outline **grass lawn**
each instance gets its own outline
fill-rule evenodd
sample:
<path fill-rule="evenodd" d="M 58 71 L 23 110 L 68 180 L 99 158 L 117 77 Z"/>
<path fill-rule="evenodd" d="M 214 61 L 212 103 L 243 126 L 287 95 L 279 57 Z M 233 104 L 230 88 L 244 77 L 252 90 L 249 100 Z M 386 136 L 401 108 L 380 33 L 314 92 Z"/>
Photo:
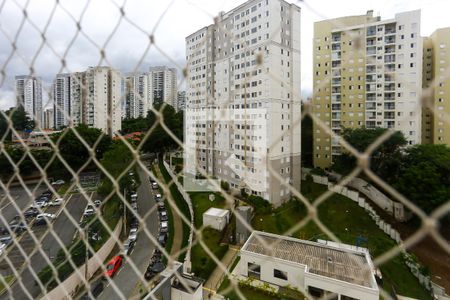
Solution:
<path fill-rule="evenodd" d="M 326 227 L 330 230 L 342 241 L 349 244 L 355 245 L 358 237 L 361 236 L 368 239 L 368 243 L 360 246 L 367 247 L 370 251 L 372 257 L 376 257 L 387 251 L 396 245 L 394 241 L 382 231 L 378 227 L 365 211 L 355 202 L 347 198 L 340 195 L 335 194 L 319 206 L 318 210 L 319 218 Z M 399 255 L 381 266 L 384 281 L 383 288 L 389 293 L 394 286 L 396 292 L 401 295 L 421 299 L 431 299 L 430 295 L 419 283 L 406 266 Z M 277 209 L 272 213 L 255 215 L 252 224 L 255 229 L 269 232 L 282 234 L 299 222 L 306 214 L 306 209 L 300 202 L 292 201 Z M 326 239 L 330 239 L 324 235 L 314 222 L 310 222 L 292 235 L 296 237 L 307 240 Z M 313 200 L 326 191 L 326 187 L 309 181 L 302 181 L 302 192 L 308 199 Z"/>
<path fill-rule="evenodd" d="M 196 228 L 200 228 L 203 224 L 203 213 L 211 207 L 224 208 L 226 203 L 225 200 L 222 196 L 215 194 L 215 200 L 210 202 L 209 197 L 210 193 L 200 192 L 193 192 L 189 193 L 191 198 L 194 212 L 194 224 Z M 192 270 L 197 276 L 207 280 L 215 268 L 216 264 L 200 244 L 195 244 L 192 249 L 191 255 L 192 263 Z M 225 245 L 221 246 L 220 242 L 222 234 L 218 231 L 211 228 L 207 228 L 202 231 L 202 239 L 214 255 L 220 260 L 225 254 L 229 246 Z"/>
<path fill-rule="evenodd" d="M 14 278 L 14 275 L 9 275 L 5 276 L 0 275 L 1 276 L 2 276 L 3 280 L 9 285 Z M 0 293 L 4 291 L 5 290 L 5 286 L 1 280 L 0 282 Z"/>
<path fill-rule="evenodd" d="M 190 221 L 190 214 L 188 204 L 184 201 L 183 197 L 178 190 L 175 184 L 171 183 L 169 189 L 174 200 L 177 206 L 180 210 L 183 215 Z M 181 247 L 183 250 L 188 244 L 190 227 L 182 220 L 183 230 L 183 239 Z M 162 159 L 159 163 L 159 167 L 166 183 L 171 182 L 171 177 L 165 168 L 163 164 Z M 178 261 L 184 261 L 185 253 L 181 253 L 178 258 Z M 166 202 L 166 207 L 170 207 L 170 204 Z"/>

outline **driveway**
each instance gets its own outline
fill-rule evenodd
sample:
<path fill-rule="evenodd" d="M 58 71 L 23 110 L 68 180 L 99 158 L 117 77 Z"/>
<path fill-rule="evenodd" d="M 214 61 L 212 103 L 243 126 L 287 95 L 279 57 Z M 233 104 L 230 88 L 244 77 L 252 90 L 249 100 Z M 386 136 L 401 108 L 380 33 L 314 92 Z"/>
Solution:
<path fill-rule="evenodd" d="M 143 275 L 149 263 L 155 247 L 146 233 L 142 229 L 145 225 L 150 233 L 157 239 L 159 230 L 158 226 L 158 214 L 148 176 L 141 168 L 138 172 L 140 178 L 141 184 L 137 191 L 138 213 L 143 222 L 140 226 L 135 247 L 129 258 L 125 260 L 124 264 L 115 276 L 113 281 L 116 286 L 121 292 L 124 298 L 129 299 L 133 294 L 138 283 L 141 282 L 140 275 Z M 103 299 L 108 300 L 121 298 L 117 294 L 116 290 L 109 284 L 97 299 Z M 138 275 L 132 267 L 129 260 L 133 261 L 139 271 Z"/>

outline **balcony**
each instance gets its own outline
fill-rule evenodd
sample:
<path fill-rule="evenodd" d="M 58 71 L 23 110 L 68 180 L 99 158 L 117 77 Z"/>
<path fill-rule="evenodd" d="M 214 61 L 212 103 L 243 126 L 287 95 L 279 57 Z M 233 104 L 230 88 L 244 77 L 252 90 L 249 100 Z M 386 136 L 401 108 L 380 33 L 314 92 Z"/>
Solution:
<path fill-rule="evenodd" d="M 395 110 L 395 103 L 385 103 L 384 105 L 384 109 L 387 110 Z"/>
<path fill-rule="evenodd" d="M 367 75 L 366 78 L 366 82 L 367 82 L 371 83 L 376 81 L 376 76 L 374 75 Z"/>
<path fill-rule="evenodd" d="M 341 105 L 339 104 L 332 104 L 332 105 L 331 109 L 334 110 L 339 110 L 337 111 L 341 110 Z"/>
<path fill-rule="evenodd" d="M 368 66 L 366 68 L 366 73 L 376 73 L 376 67 L 372 65 Z"/>
<path fill-rule="evenodd" d="M 337 43 L 336 44 L 332 44 L 332 51 L 337 51 L 341 50 L 341 45 Z"/>
<path fill-rule="evenodd" d="M 333 33 L 332 36 L 332 42 L 340 42 L 341 40 L 341 38 L 340 33 Z"/>
<path fill-rule="evenodd" d="M 396 39 L 395 40 L 395 36 L 386 36 L 385 39 L 385 44 L 391 44 L 395 43 Z"/>
<path fill-rule="evenodd" d="M 385 26 L 385 35 L 389 35 L 397 33 L 396 32 L 396 25 L 394 24 L 390 24 Z"/>
<path fill-rule="evenodd" d="M 341 66 L 341 62 L 339 61 L 332 61 L 332 68 L 340 68 Z"/>
<path fill-rule="evenodd" d="M 391 83 L 389 84 L 385 84 L 384 86 L 384 90 L 387 91 L 395 91 L 395 83 Z"/>
<path fill-rule="evenodd" d="M 375 38 L 369 38 L 371 39 L 367 39 L 366 45 L 369 46 L 374 46 L 376 45 L 376 41 Z"/>
<path fill-rule="evenodd" d="M 366 110 L 375 110 L 376 108 L 376 107 L 375 103 L 371 102 L 373 103 L 366 103 Z"/>
<path fill-rule="evenodd" d="M 395 124 L 395 121 L 385 121 L 384 123 L 384 127 L 387 128 L 394 128 Z"/>
<path fill-rule="evenodd" d="M 389 46 L 385 46 L 385 54 L 394 53 L 395 53 L 395 46 L 393 45 Z"/>
<path fill-rule="evenodd" d="M 392 74 L 385 74 L 385 78 L 384 76 L 385 82 L 394 82 L 395 80 L 395 76 Z"/>
<path fill-rule="evenodd" d="M 376 113 L 374 112 L 366 112 L 366 119 L 371 120 L 375 120 L 376 118 Z"/>
<path fill-rule="evenodd" d="M 374 129 L 376 126 L 376 122 L 374 121 L 366 121 L 366 128 L 370 129 Z"/>
<path fill-rule="evenodd" d="M 332 86 L 331 93 L 334 94 L 340 94 L 341 92 L 341 87 L 339 86 L 334 86 L 333 88 Z"/>
<path fill-rule="evenodd" d="M 332 128 L 333 128 L 337 129 L 341 127 L 340 121 L 332 121 Z"/>
<path fill-rule="evenodd" d="M 385 63 L 395 63 L 395 55 L 391 54 L 389 55 L 385 55 L 384 58 Z"/>
<path fill-rule="evenodd" d="M 369 55 L 375 55 L 376 53 L 376 47 L 367 47 L 366 50 L 366 54 Z"/>
<path fill-rule="evenodd" d="M 341 113 L 337 112 L 333 112 L 332 115 L 332 120 L 340 120 L 341 118 Z M 335 127 L 337 126 L 332 126 Z"/>
<path fill-rule="evenodd" d="M 332 77 L 340 77 L 341 75 L 341 70 L 339 69 L 335 69 L 337 70 L 332 70 Z"/>
<path fill-rule="evenodd" d="M 376 35 L 376 28 L 375 26 L 371 26 L 367 28 L 367 32 L 366 35 L 368 36 L 372 36 Z"/>
<path fill-rule="evenodd" d="M 384 96 L 384 100 L 387 101 L 394 101 L 395 99 L 395 93 L 391 92 L 386 92 Z"/>
<path fill-rule="evenodd" d="M 336 95 L 331 95 L 331 101 L 334 102 L 340 102 L 341 100 L 341 95 L 337 94 L 338 95 L 334 94 Z"/>
<path fill-rule="evenodd" d="M 366 99 L 366 101 L 375 101 L 376 99 L 376 97 L 374 93 L 369 93 L 371 94 L 367 94 Z"/>
<path fill-rule="evenodd" d="M 332 80 L 331 84 L 334 85 L 340 85 L 341 83 L 341 79 L 340 77 L 338 78 L 332 78 Z"/>
<path fill-rule="evenodd" d="M 388 72 L 394 72 L 395 70 L 395 64 L 387 64 L 385 67 L 385 71 Z"/>
<path fill-rule="evenodd" d="M 366 90 L 367 92 L 376 91 L 376 85 L 374 84 L 366 84 Z"/>
<path fill-rule="evenodd" d="M 389 120 L 394 120 L 395 118 L 395 112 L 385 112 L 384 115 L 384 119 Z"/>
<path fill-rule="evenodd" d="M 341 58 L 341 52 L 339 51 L 340 52 L 336 52 L 332 53 L 331 57 L 333 61 L 334 60 L 340 60 Z"/>

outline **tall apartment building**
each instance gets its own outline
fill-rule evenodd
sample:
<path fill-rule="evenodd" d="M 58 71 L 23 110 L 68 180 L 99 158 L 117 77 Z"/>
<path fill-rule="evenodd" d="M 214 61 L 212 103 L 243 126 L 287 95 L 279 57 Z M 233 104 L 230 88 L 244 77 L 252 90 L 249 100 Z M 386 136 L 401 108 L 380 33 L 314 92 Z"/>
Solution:
<path fill-rule="evenodd" d="M 43 120 L 42 99 L 42 82 L 40 77 L 24 75 L 15 76 L 15 88 L 17 105 L 23 106 L 25 111 L 30 118 L 37 122 L 36 126 L 41 126 Z"/>
<path fill-rule="evenodd" d="M 125 87 L 125 106 L 124 117 L 129 118 L 133 118 L 144 117 L 147 115 L 147 111 L 152 107 L 152 103 L 150 101 L 149 76 L 147 73 L 128 74 L 124 79 Z"/>
<path fill-rule="evenodd" d="M 353 128 L 362 127 L 371 128 L 381 127 L 402 131 L 410 145 L 421 143 L 421 122 L 420 103 L 422 80 L 422 63 L 423 41 L 420 35 L 420 10 L 395 14 L 395 19 L 385 20 L 374 16 L 371 10 L 366 15 L 344 17 L 316 22 L 314 26 L 313 62 L 314 94 L 312 101 L 314 114 L 337 134 L 341 133 L 342 128 Z M 338 138 L 333 139 L 315 123 L 313 131 L 314 143 L 314 166 L 326 168 L 332 164 L 334 158 L 342 152 Z"/>
<path fill-rule="evenodd" d="M 57 74 L 53 86 L 53 101 L 54 109 L 53 107 L 54 119 L 54 127 L 58 130 L 62 127 L 68 126 L 70 124 L 71 106 L 70 96 L 71 96 L 70 76 L 69 72 L 64 74 Z"/>
<path fill-rule="evenodd" d="M 229 183 L 232 189 L 246 188 L 247 193 L 260 196 L 277 206 L 290 198 L 291 194 L 286 184 L 290 184 L 298 190 L 300 186 L 300 98 L 300 8 L 281 0 L 250 0 L 226 13 L 221 13 L 214 24 L 205 27 L 186 37 L 186 51 L 188 66 L 188 75 L 186 97 L 186 113 L 185 140 L 191 152 L 187 154 L 187 172 L 196 173 L 200 167 L 209 174 Z"/>
<path fill-rule="evenodd" d="M 177 93 L 177 102 L 176 109 L 177 111 L 184 110 L 185 110 L 186 104 L 186 93 L 185 91 L 181 91 Z"/>
<path fill-rule="evenodd" d="M 121 129 L 121 105 L 123 92 L 122 83 L 122 75 L 117 71 L 108 67 L 90 67 L 87 71 L 67 74 L 57 74 L 54 84 L 53 94 L 54 108 L 54 120 L 56 129 L 60 129 L 63 126 L 86 124 L 91 127 L 102 129 L 107 134 L 112 135 Z"/>
<path fill-rule="evenodd" d="M 164 102 L 176 108 L 177 92 L 177 73 L 175 68 L 170 68 L 166 66 L 158 66 L 154 67 L 149 67 L 149 79 L 150 99 L 150 103 L 153 104 L 156 102 Z"/>
<path fill-rule="evenodd" d="M 54 110 L 52 109 L 45 109 L 43 113 L 43 129 L 52 129 L 55 127 L 54 116 Z"/>
<path fill-rule="evenodd" d="M 121 104 L 123 95 L 122 94 L 122 75 L 117 71 L 108 67 L 90 67 L 85 73 L 85 77 L 86 99 L 83 104 L 82 109 L 82 122 L 91 127 L 102 129 L 107 134 L 112 135 L 121 129 Z"/>
<path fill-rule="evenodd" d="M 444 144 L 450 146 L 450 130 L 445 120 L 450 114 L 450 28 L 445 28 L 437 29 L 430 37 L 424 38 L 423 67 L 423 87 L 427 88 L 431 87 L 429 96 L 426 102 L 429 107 L 424 106 L 422 117 L 422 129 L 423 143 Z"/>

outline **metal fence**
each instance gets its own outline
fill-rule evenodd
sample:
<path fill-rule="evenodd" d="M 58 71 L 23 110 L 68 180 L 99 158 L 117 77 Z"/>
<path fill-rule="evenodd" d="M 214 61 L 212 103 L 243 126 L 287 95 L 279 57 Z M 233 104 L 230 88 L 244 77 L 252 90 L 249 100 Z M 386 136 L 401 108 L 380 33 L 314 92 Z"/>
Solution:
<path fill-rule="evenodd" d="M 217 257 L 204 239 L 205 227 L 192 225 L 193 219 L 199 218 L 185 213 L 182 206 L 189 194 L 181 190 L 182 197 L 177 200 L 176 187 L 169 176 L 166 183 L 165 174 L 172 174 L 174 170 L 162 168 L 158 161 L 172 159 L 173 151 L 159 157 L 143 154 L 143 145 L 160 124 L 182 152 L 185 144 L 169 129 L 171 124 L 166 124 L 162 112 L 151 108 L 156 117 L 156 123 L 143 135 L 140 143 L 134 143 L 117 132 L 118 140 L 130 154 L 130 160 L 116 175 L 95 155 L 105 132 L 94 141 L 86 141 L 72 122 L 56 139 L 45 133 L 43 137 L 51 154 L 45 165 L 31 144 L 19 138 L 13 146 L 8 136 L 20 136 L 21 130 L 14 126 L 12 115 L 18 108 L 8 113 L 0 112 L 8 130 L 1 138 L 1 154 L 5 168 L 11 168 L 10 176 L 5 175 L 0 182 L 2 193 L 0 219 L 6 231 L 12 238 L 2 251 L 0 284 L 4 287 L 1 298 L 78 298 L 87 290 L 92 296 L 92 288 L 107 270 L 105 261 L 115 254 L 123 254 L 126 271 L 129 276 L 124 283 L 107 277 L 102 297 L 124 298 L 141 298 L 148 294 L 153 298 L 152 290 L 160 281 L 159 276 L 150 281 L 145 278 L 146 266 L 159 255 L 150 249 L 158 250 L 167 266 L 174 266 L 176 260 L 190 261 L 192 256 L 191 247 L 200 246 L 206 255 L 219 269 L 219 278 L 229 278 L 230 286 L 219 294 L 234 292 L 240 298 L 247 298 L 241 290 L 247 287 L 230 273 L 233 260 L 224 263 L 222 257 Z M 0 4 L 0 20 L 10 20 L 3 12 L 7 6 L 16 10 L 20 21 L 14 30 L 0 22 L 0 31 L 8 49 L 7 55 L 1 56 L 1 88 L 6 89 L 15 75 L 10 66 L 19 63 L 27 66 L 29 75 L 40 76 L 34 65 L 42 50 L 46 48 L 62 72 L 72 72 L 67 61 L 71 48 L 82 38 L 99 53 L 98 65 L 117 67 L 109 61 L 109 45 L 124 24 L 148 40 L 144 49 L 132 49 L 137 53 L 144 53 L 126 70 L 139 71 L 150 50 L 158 52 L 182 74 L 181 87 L 189 82 L 187 63 L 180 63 L 166 54 L 164 47 L 158 45 L 158 35 L 170 34 L 156 30 L 167 13 L 177 9 L 177 1 L 170 1 L 153 28 L 146 28 L 127 16 L 127 8 L 138 4 L 125 1 L 121 3 L 104 1 L 103 5 L 116 11 L 117 18 L 110 21 L 113 26 L 112 30 L 102 33 L 107 37 L 104 43 L 98 43 L 96 36 L 90 36 L 83 24 L 85 14 L 90 11 L 91 1 L 80 4 L 80 13 L 74 14 L 63 1 L 47 3 L 51 9 L 45 23 L 36 24 L 29 9 L 30 1 L 6 0 Z M 324 239 L 341 242 L 333 228 L 329 228 L 319 217 L 320 206 L 328 201 L 333 194 L 345 187 L 360 174 L 390 195 L 393 201 L 403 204 L 420 221 L 420 225 L 413 233 L 373 260 L 376 268 L 392 260 L 429 236 L 446 254 L 450 255 L 450 245 L 438 230 L 441 219 L 450 213 L 450 201 L 428 214 L 398 192 L 370 169 L 370 155 L 396 132 L 388 129 L 362 154 L 342 138 L 339 144 L 357 159 L 356 168 L 315 199 L 308 199 L 295 187 L 285 182 L 278 172 L 269 165 L 269 171 L 306 208 L 306 215 L 282 235 L 297 235 L 310 221 L 318 226 Z M 171 241 L 180 248 L 175 253 L 165 249 L 158 240 L 158 207 L 155 203 L 144 212 L 142 197 L 154 197 L 157 191 L 148 192 L 151 188 L 149 179 L 156 181 L 170 207 L 173 232 L 180 240 Z M 75 169 L 65 161 L 65 154 L 60 149 L 60 142 L 71 133 L 88 151 L 89 158 Z M 56 11 L 63 12 L 64 21 L 77 28 L 69 43 L 63 46 L 47 38 Z M 226 208 L 231 210 L 232 216 L 252 231 L 253 226 L 236 213 L 235 200 L 241 196 L 230 193 L 201 168 L 197 171 L 205 178 L 210 179 L 220 195 L 225 198 Z M 31 56 L 22 54 L 21 42 L 23 26 L 30 26 L 41 34 L 38 50 Z M 139 238 L 131 255 L 125 254 L 123 235 L 119 235 L 116 226 L 124 226 L 123 232 L 128 232 L 133 219 L 139 224 Z M 316 126 L 334 138 L 338 135 L 312 112 L 313 101 L 304 101 L 301 118 L 291 123 L 298 125 L 308 115 Z M 47 204 L 39 205 L 37 213 L 51 213 L 46 226 L 38 226 L 38 219 L 30 219 L 26 212 L 46 190 L 50 190 Z M 302 12 L 325 18 L 320 12 L 322 8 L 309 1 L 295 3 L 302 8 Z M 48 171 L 57 160 L 66 172 L 65 183 L 57 183 L 58 179 Z M 192 291 L 192 283 L 180 272 L 172 272 L 178 281 L 187 291 Z M 183 1 L 210 17 L 217 26 L 221 26 L 216 15 L 211 15 L 195 2 Z M 111 190 L 106 196 L 96 193 L 103 181 L 111 183 Z M 33 178 L 23 176 L 22 171 L 27 163 L 35 169 Z M 205 297 L 219 297 L 216 289 L 205 289 Z M 254 55 L 258 68 L 264 65 L 261 52 Z M 392 299 L 394 293 L 381 289 L 380 293 L 383 298 Z M 190 232 L 189 243 L 184 243 L 180 229 L 186 231 Z M 138 193 L 138 203 L 141 210 L 135 210 L 132 193 Z M 277 75 L 268 71 L 272 81 L 284 83 Z M 276 247 L 261 238 L 262 245 L 269 250 Z M 97 211 L 94 217 L 89 217 L 87 204 Z M 226 28 L 220 28 L 224 32 L 228 32 L 236 41 L 244 41 L 245 37 L 239 40 Z M 438 83 L 434 82 L 423 94 L 428 95 Z M 43 283 L 43 272 L 45 268 L 50 279 Z M 190 20 L 172 24 L 174 30 Z M 359 51 L 364 45 L 355 42 L 354 51 Z M 18 156 L 9 149 L 24 149 Z M 65 272 L 73 275 L 62 278 L 56 275 Z M 271 32 L 276 33 L 282 29 L 277 24 Z M 415 109 L 421 115 L 423 101 Z M 299 88 L 292 98 L 300 99 Z M 63 198 L 61 205 L 54 202 L 56 198 Z M 311 298 L 307 291 L 301 290 L 305 297 Z M 323 297 L 330 300 L 335 295 L 329 294 Z M 118 51 L 130 51 L 124 45 Z M 416 87 L 416 93 L 423 93 L 421 87 Z M 144 253 L 133 259 L 137 251 Z M 37 122 L 36 129 L 45 127 Z M 183 177 L 183 172 L 178 172 L 179 179 Z M 284 137 L 281 133 L 275 143 Z M 146 239 L 145 246 L 139 244 Z M 144 199 L 149 203 L 154 199 Z M 53 92 L 47 89 L 49 95 Z"/>

